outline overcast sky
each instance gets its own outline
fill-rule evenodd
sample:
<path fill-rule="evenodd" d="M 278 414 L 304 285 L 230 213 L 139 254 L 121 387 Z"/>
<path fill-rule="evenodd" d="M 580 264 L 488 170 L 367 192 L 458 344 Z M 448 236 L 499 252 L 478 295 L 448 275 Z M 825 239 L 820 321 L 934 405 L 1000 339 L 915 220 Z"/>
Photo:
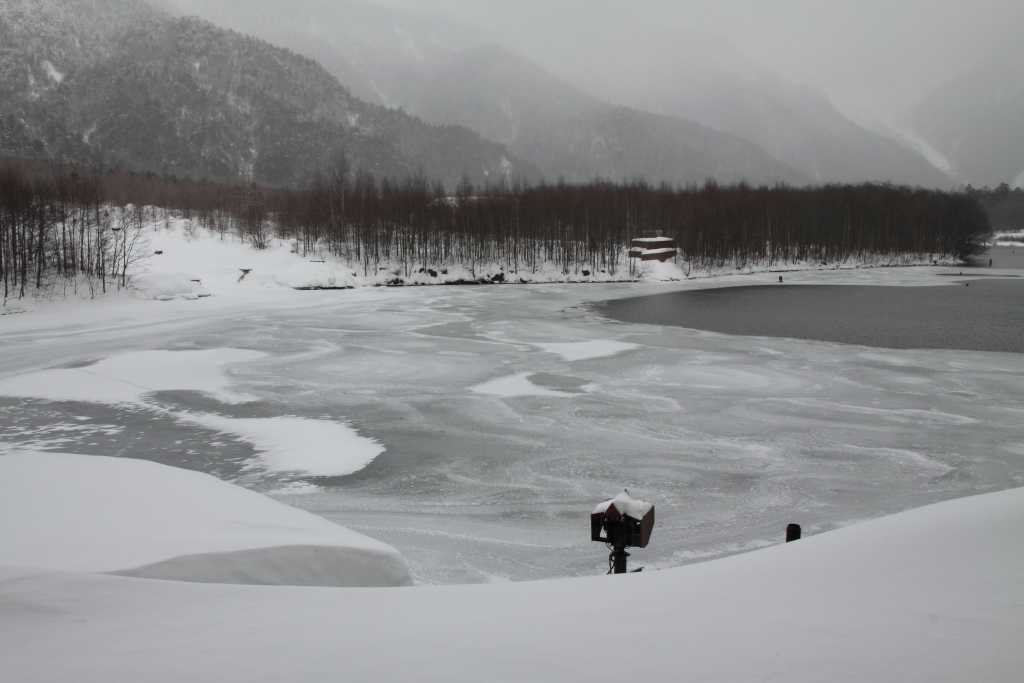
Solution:
<path fill-rule="evenodd" d="M 821 89 L 843 109 L 856 115 L 860 109 L 887 115 L 968 65 L 1012 44 L 1024 33 L 1024 0 L 760 0 L 372 0 L 379 3 L 430 14 L 449 15 L 485 27 L 511 45 L 564 77 L 593 50 L 628 50 L 628 45 L 614 44 L 616 34 L 644 35 L 645 30 L 698 31 L 723 37 L 755 61 L 777 71 L 789 79 Z"/>

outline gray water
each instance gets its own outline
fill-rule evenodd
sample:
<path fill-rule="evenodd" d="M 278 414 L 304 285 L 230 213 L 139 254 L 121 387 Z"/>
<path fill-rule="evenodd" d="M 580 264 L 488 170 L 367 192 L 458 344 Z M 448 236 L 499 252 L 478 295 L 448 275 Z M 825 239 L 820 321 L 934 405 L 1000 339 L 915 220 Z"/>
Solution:
<path fill-rule="evenodd" d="M 1024 278 L 961 279 L 955 272 L 946 286 L 924 287 L 889 286 L 776 284 L 683 291 L 607 302 L 597 308 L 609 317 L 623 322 L 668 325 L 730 334 L 805 339 L 899 349 L 954 349 L 1024 353 Z"/>

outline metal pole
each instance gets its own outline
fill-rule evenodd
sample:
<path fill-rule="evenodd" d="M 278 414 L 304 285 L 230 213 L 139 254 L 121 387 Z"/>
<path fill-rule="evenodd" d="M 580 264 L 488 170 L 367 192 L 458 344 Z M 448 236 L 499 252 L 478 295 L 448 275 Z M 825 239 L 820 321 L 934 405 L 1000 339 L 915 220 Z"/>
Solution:
<path fill-rule="evenodd" d="M 630 555 L 625 552 L 625 548 L 621 546 L 616 546 L 612 553 L 613 567 L 613 574 L 620 574 L 627 573 L 627 559 Z"/>

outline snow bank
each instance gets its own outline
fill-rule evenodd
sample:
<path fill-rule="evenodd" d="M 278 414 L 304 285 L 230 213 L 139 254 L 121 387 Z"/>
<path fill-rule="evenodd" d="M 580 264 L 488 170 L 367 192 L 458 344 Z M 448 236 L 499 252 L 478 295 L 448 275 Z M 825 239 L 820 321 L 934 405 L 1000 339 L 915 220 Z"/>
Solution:
<path fill-rule="evenodd" d="M 201 284 L 201 280 L 195 276 L 182 273 L 151 273 L 137 276 L 133 278 L 132 283 L 136 291 L 145 298 L 166 301 L 179 297 L 183 299 L 191 300 L 210 296 L 210 292 Z"/>
<path fill-rule="evenodd" d="M 319 586 L 396 586 L 412 584 L 404 559 L 396 549 L 313 515 L 204 474 L 134 459 L 33 452 L 22 452 L 0 457 L 0 564 L 193 582 Z"/>
<path fill-rule="evenodd" d="M 217 349 L 175 351 L 159 350 L 138 351 L 113 356 L 84 367 L 49 369 L 21 374 L 0 381 L 0 396 L 44 399 L 58 401 L 79 401 L 109 403 L 139 403 L 144 395 L 156 391 L 189 390 L 206 392 L 226 403 L 246 402 L 252 398 L 228 391 L 229 378 L 224 371 L 225 365 L 256 360 L 265 357 L 265 353 L 249 350 L 221 348 Z"/>
<path fill-rule="evenodd" d="M 431 587 L 394 591 L 193 584 L 0 567 L 0 635 L 3 639 L 0 678 L 13 681 L 127 682 L 332 680 L 403 681 L 560 681 L 566 683 L 627 680 L 840 682 L 1018 681 L 1024 665 L 1024 488 L 945 502 L 750 553 L 674 569 L 629 575 L 503 584 Z M 606 657 L 608 643 L 621 636 L 623 619 L 628 622 L 629 656 Z"/>
<path fill-rule="evenodd" d="M 282 267 L 279 271 L 268 274 L 256 273 L 254 279 L 265 285 L 274 284 L 294 289 L 304 290 L 313 289 L 349 289 L 362 285 L 354 274 L 340 265 L 332 265 L 325 262 L 305 262 Z"/>

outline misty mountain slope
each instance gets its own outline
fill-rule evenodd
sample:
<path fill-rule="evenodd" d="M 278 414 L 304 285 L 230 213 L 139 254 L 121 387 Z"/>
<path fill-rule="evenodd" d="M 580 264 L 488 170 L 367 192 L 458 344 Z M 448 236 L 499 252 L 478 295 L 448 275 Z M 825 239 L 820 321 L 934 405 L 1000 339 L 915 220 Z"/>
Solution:
<path fill-rule="evenodd" d="M 406 97 L 407 108 L 432 123 L 456 123 L 480 132 L 485 137 L 505 144 L 516 154 L 536 164 L 547 177 L 579 182 L 599 176 L 616 180 L 641 176 L 652 182 L 700 183 L 709 178 L 722 182 L 769 183 L 779 181 L 802 183 L 809 179 L 748 142 L 689 121 L 609 105 L 556 78 L 528 60 L 494 45 L 462 51 L 417 92 Z"/>
<path fill-rule="evenodd" d="M 797 170 L 820 182 L 885 181 L 941 187 L 952 185 L 949 179 L 919 154 L 886 137 L 862 128 L 839 112 L 823 94 L 811 88 L 797 86 L 777 74 L 754 63 L 723 39 L 703 34 L 661 34 L 656 31 L 648 35 L 621 37 L 635 47 L 626 59 L 609 53 L 604 62 L 568 65 L 564 69 L 589 92 L 612 102 L 690 119 L 720 131 L 731 133 L 755 144 Z"/>
<path fill-rule="evenodd" d="M 353 164 L 379 174 L 402 175 L 423 169 L 429 174 L 452 184 L 465 174 L 477 182 L 507 171 L 536 176 L 535 170 L 513 158 L 507 150 L 464 128 L 431 126 L 401 112 L 359 101 L 313 60 L 194 18 L 172 18 L 134 0 L 2 0 L 0 7 L 0 75 L 3 85 L 1 154 L 22 154 L 83 162 L 130 166 L 144 170 L 227 178 L 247 176 L 266 184 L 295 184 L 307 181 L 316 169 L 327 166 L 344 149 Z"/>
<path fill-rule="evenodd" d="M 447 18 L 438 18 L 356 0 L 291 0 L 285 4 L 277 0 L 153 0 L 173 13 L 199 16 L 218 25 L 258 37 L 315 59 L 361 100 L 391 106 L 398 106 L 409 92 L 417 90 L 458 52 L 491 42 L 481 29 Z"/>
<path fill-rule="evenodd" d="M 1003 182 L 1024 188 L 1024 49 L 1018 44 L 1009 46 L 997 57 L 983 61 L 951 79 L 933 91 L 914 107 L 911 118 L 916 132 L 950 160 L 956 178 L 962 182 L 994 187 Z"/>

